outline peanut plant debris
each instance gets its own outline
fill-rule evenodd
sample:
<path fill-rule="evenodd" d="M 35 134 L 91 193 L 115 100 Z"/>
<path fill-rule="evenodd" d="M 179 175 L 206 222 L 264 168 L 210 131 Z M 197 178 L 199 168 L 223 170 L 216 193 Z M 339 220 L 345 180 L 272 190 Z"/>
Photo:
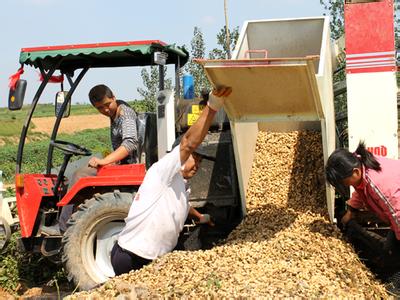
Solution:
<path fill-rule="evenodd" d="M 247 192 L 247 215 L 240 225 L 221 243 L 210 250 L 188 251 L 175 251 L 160 258 L 140 270 L 114 278 L 95 290 L 70 295 L 68 299 L 102 299 L 106 298 L 129 299 L 164 298 L 257 298 L 261 297 L 340 298 L 389 298 L 384 288 L 361 262 L 351 246 L 343 240 L 341 233 L 329 220 L 326 203 L 321 137 L 320 133 L 309 131 L 295 131 L 286 133 L 259 132 L 250 180 Z"/>

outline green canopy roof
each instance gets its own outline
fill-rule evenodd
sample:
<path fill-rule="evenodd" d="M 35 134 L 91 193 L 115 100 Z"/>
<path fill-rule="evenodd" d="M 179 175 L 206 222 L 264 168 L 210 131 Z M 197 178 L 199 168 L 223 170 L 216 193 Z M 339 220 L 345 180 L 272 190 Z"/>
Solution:
<path fill-rule="evenodd" d="M 88 66 L 92 68 L 134 66 L 138 66 L 153 65 L 153 53 L 159 51 L 168 53 L 167 64 L 177 64 L 179 60 L 179 65 L 182 66 L 186 63 L 189 57 L 187 50 L 182 47 L 178 47 L 173 44 L 168 45 L 158 40 L 151 40 L 149 41 L 138 41 L 109 43 L 87 44 L 40 47 L 21 49 L 20 58 L 20 63 L 38 68 L 40 65 L 46 70 L 58 63 L 61 64 L 56 68 L 65 72 L 83 68 Z"/>

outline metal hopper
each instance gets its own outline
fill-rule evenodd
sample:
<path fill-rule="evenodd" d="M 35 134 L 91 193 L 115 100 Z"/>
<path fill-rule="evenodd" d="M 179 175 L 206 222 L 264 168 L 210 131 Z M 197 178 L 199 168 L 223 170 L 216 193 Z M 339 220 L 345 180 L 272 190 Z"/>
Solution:
<path fill-rule="evenodd" d="M 247 21 L 243 27 L 232 60 L 200 60 L 211 83 L 215 86 L 224 85 L 233 87 L 233 91 L 224 107 L 230 119 L 243 209 L 245 211 L 246 192 L 252 165 L 257 135 L 259 131 L 269 131 L 281 132 L 308 129 L 321 131 L 325 162 L 335 147 L 335 128 L 332 81 L 332 69 L 329 21 L 327 17 L 275 20 Z M 327 203 L 330 219 L 334 222 L 334 191 L 327 185 Z"/>

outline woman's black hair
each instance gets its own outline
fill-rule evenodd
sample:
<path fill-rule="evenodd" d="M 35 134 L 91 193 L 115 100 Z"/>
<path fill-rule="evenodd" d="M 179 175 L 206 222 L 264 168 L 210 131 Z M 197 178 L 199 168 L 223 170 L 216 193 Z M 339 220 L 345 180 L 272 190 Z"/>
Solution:
<path fill-rule="evenodd" d="M 328 159 L 325 171 L 328 182 L 337 189 L 337 191 L 343 195 L 346 195 L 346 188 L 343 183 L 343 179 L 351 176 L 353 172 L 354 168 L 361 168 L 362 164 L 366 169 L 372 169 L 377 171 L 381 171 L 380 163 L 375 159 L 374 155 L 367 150 L 364 142 L 360 142 L 355 152 L 353 154 L 346 149 L 341 148 L 336 150 L 332 153 Z"/>
<path fill-rule="evenodd" d="M 90 90 L 89 95 L 89 99 L 92 105 L 93 105 L 98 102 L 101 102 L 104 98 L 105 97 L 111 98 L 115 96 L 114 95 L 110 88 L 103 84 L 99 84 L 101 85 L 97 85 Z"/>

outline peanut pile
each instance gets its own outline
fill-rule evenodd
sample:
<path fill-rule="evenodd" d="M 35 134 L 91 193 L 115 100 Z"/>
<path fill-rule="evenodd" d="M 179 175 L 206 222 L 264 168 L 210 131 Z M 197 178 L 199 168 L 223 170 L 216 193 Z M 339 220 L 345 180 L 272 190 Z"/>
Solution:
<path fill-rule="evenodd" d="M 330 297 L 349 298 L 388 298 L 384 288 L 360 261 L 351 246 L 344 241 L 340 232 L 329 220 L 326 205 L 321 138 L 320 133 L 308 131 L 296 131 L 287 133 L 275 133 L 259 132 L 250 181 L 247 192 L 247 216 L 225 241 L 209 250 L 189 251 L 176 251 L 166 255 L 140 270 L 114 278 L 95 290 L 72 295 L 70 299 L 99 298 L 137 299 L 174 297 L 191 299 L 198 298 L 243 298 L 278 297 L 325 298 Z"/>

